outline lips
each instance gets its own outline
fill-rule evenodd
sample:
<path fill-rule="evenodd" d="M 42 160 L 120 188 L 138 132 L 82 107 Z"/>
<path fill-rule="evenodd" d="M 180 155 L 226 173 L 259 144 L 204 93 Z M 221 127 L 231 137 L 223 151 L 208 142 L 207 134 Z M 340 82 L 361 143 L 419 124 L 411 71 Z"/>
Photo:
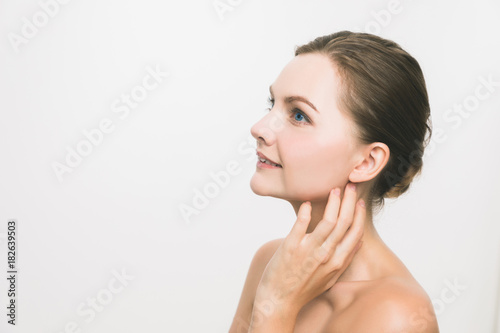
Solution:
<path fill-rule="evenodd" d="M 266 156 L 260 152 L 258 151 L 257 150 L 257 155 L 258 157 L 266 160 L 272 163 L 278 165 L 276 166 L 283 167 L 280 164 L 270 159 Z"/>

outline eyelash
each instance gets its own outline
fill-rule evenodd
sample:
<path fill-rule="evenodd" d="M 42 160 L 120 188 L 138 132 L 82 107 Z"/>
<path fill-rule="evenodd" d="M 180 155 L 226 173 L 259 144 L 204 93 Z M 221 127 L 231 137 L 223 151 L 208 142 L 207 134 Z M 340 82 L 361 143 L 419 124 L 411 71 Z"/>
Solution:
<path fill-rule="evenodd" d="M 293 116 L 296 113 L 298 113 L 302 115 L 306 121 L 306 123 L 311 123 L 310 119 L 309 118 L 305 113 L 300 110 L 296 108 L 290 111 L 290 112 Z M 274 99 L 273 99 L 270 97 L 268 97 L 268 105 L 269 103 L 271 107 L 265 109 L 270 111 L 274 103 Z M 296 123 L 300 125 L 306 124 L 302 121 L 298 121 L 293 118 L 292 120 Z"/>

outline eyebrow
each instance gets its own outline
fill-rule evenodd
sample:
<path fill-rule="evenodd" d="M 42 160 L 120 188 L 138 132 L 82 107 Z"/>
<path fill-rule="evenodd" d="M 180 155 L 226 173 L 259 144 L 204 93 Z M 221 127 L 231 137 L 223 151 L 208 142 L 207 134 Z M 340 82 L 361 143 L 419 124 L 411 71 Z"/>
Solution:
<path fill-rule="evenodd" d="M 285 98 L 285 102 L 288 103 L 290 103 L 294 101 L 300 101 L 305 103 L 308 105 L 317 112 L 319 113 L 319 112 L 316 108 L 307 98 L 300 96 L 289 96 Z M 269 85 L 269 90 L 272 96 L 274 96 L 272 89 L 272 84 L 270 87 Z"/>

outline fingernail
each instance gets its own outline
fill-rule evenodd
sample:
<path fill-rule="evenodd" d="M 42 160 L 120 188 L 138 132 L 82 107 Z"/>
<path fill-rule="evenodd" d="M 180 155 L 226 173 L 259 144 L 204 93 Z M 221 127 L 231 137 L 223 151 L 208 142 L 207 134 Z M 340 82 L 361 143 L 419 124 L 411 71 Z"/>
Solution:
<path fill-rule="evenodd" d="M 351 190 L 356 191 L 356 185 L 354 183 L 350 183 L 349 186 Z"/>
<path fill-rule="evenodd" d="M 341 192 L 339 188 L 335 188 L 334 190 L 334 194 L 340 197 L 340 194 Z"/>
<path fill-rule="evenodd" d="M 366 208 L 365 205 L 365 203 L 363 199 L 362 200 L 361 198 L 359 203 L 361 207 Z"/>

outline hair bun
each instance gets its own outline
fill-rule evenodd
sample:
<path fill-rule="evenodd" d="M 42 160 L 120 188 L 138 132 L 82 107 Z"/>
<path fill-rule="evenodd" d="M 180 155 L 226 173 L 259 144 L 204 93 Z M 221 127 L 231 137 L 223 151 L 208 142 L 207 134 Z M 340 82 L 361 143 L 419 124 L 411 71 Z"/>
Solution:
<path fill-rule="evenodd" d="M 411 165 L 406 173 L 401 180 L 392 186 L 384 195 L 385 198 L 396 198 L 400 196 L 406 192 L 409 188 L 414 178 L 421 173 L 422 165 L 419 166 Z"/>

